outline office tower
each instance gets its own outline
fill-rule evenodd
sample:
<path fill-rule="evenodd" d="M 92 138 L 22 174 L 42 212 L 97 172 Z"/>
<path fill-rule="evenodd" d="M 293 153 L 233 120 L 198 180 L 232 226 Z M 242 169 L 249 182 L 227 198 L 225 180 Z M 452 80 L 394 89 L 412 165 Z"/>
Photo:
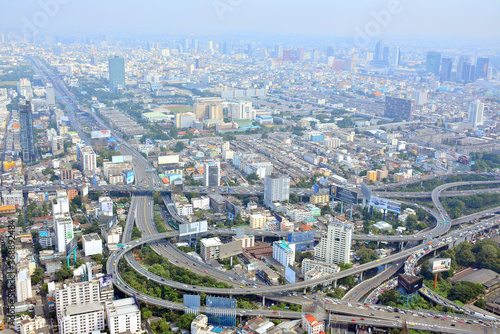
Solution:
<path fill-rule="evenodd" d="M 475 80 L 487 77 L 488 73 L 489 63 L 489 58 L 478 58 L 476 63 L 475 72 Z"/>
<path fill-rule="evenodd" d="M 195 62 L 195 68 L 200 69 L 204 68 L 205 66 L 205 59 L 203 58 L 197 58 Z"/>
<path fill-rule="evenodd" d="M 418 105 L 423 105 L 427 103 L 428 102 L 427 91 L 425 90 L 419 90 L 414 93 L 415 104 Z"/>
<path fill-rule="evenodd" d="M 110 334 L 129 333 L 135 333 L 141 331 L 141 317 L 140 310 L 132 297 L 111 301 L 105 302 L 106 318 Z"/>
<path fill-rule="evenodd" d="M 16 298 L 17 302 L 23 302 L 30 298 L 32 298 L 32 292 L 31 281 L 29 271 L 28 269 L 23 269 L 18 272 L 16 276 L 15 282 L 16 288 Z"/>
<path fill-rule="evenodd" d="M 61 288 L 54 290 L 54 297 L 56 309 L 56 315 L 59 319 L 61 317 L 63 310 L 70 306 L 77 306 L 89 303 L 101 302 L 100 291 L 100 287 L 99 280 L 89 281 L 76 283 L 72 283 L 68 285 L 65 285 Z"/>
<path fill-rule="evenodd" d="M 312 61 L 314 62 L 318 62 L 320 55 L 318 50 L 316 49 L 314 49 L 312 53 Z"/>
<path fill-rule="evenodd" d="M 251 44 L 249 44 L 248 43 L 247 48 L 245 52 L 247 55 L 247 56 L 251 58 L 252 56 L 253 58 L 253 49 Z"/>
<path fill-rule="evenodd" d="M 53 215 L 54 227 L 56 239 L 56 250 L 61 253 L 66 253 L 66 246 L 70 243 L 74 236 L 73 231 L 73 222 L 70 215 L 69 210 L 69 200 L 67 194 L 65 190 L 57 190 L 56 195 L 56 200 L 53 206 Z"/>
<path fill-rule="evenodd" d="M 208 118 L 211 119 L 218 119 L 222 120 L 223 118 L 223 108 L 221 104 L 211 104 L 209 105 L 208 106 Z"/>
<path fill-rule="evenodd" d="M 411 99 L 402 98 L 390 96 L 386 96 L 385 103 L 385 111 L 384 115 L 387 117 L 394 118 L 394 119 L 401 118 L 406 121 L 413 121 L 415 105 L 415 101 Z"/>
<path fill-rule="evenodd" d="M 103 331 L 105 327 L 104 305 L 94 302 L 76 306 L 70 306 L 63 310 L 61 317 L 59 320 L 59 334 L 89 334 Z"/>
<path fill-rule="evenodd" d="M 332 46 L 328 46 L 330 47 L 327 47 L 326 53 L 326 57 L 333 57 L 335 56 L 335 52 L 333 47 Z"/>
<path fill-rule="evenodd" d="M 451 73 L 453 64 L 453 60 L 450 58 L 442 58 L 440 73 L 440 80 L 441 82 L 448 81 L 451 79 Z"/>
<path fill-rule="evenodd" d="M 283 58 L 283 47 L 279 45 L 275 45 L 273 56 L 273 58 Z"/>
<path fill-rule="evenodd" d="M 229 103 L 228 106 L 228 114 L 231 118 L 233 120 L 247 119 L 254 120 L 256 119 L 256 112 L 252 105 L 252 102 L 246 101 L 238 101 L 240 102 L 233 103 Z"/>
<path fill-rule="evenodd" d="M 328 225 L 327 235 L 321 238 L 320 242 L 314 249 L 314 259 L 317 261 L 321 261 L 328 264 L 350 263 L 350 259 L 351 241 L 353 229 L 351 225 L 338 223 L 335 222 Z"/>
<path fill-rule="evenodd" d="M 124 58 L 117 56 L 109 58 L 109 88 L 111 93 L 117 93 L 119 88 L 125 88 L 125 67 Z"/>
<path fill-rule="evenodd" d="M 46 101 L 48 106 L 54 106 L 56 105 L 55 92 L 54 87 L 50 84 L 49 83 L 46 87 Z"/>
<path fill-rule="evenodd" d="M 469 123 L 473 123 L 473 127 L 477 127 L 478 125 L 482 125 L 483 123 L 484 104 L 479 101 L 480 100 L 476 100 L 472 102 L 471 103 L 469 109 Z"/>
<path fill-rule="evenodd" d="M 28 163 L 32 162 L 36 160 L 36 153 L 34 136 L 33 123 L 33 119 L 32 106 L 30 101 L 24 101 L 19 104 L 20 132 L 21 145 L 22 153 L 22 158 L 23 162 Z"/>
<path fill-rule="evenodd" d="M 204 186 L 207 187 L 218 187 L 220 184 L 220 162 L 216 161 L 217 162 L 209 162 L 204 164 Z"/>
<path fill-rule="evenodd" d="M 183 51 L 187 53 L 191 47 L 191 39 L 187 39 L 187 37 L 184 41 Z"/>
<path fill-rule="evenodd" d="M 466 62 L 464 65 L 463 71 L 461 79 L 462 79 L 462 81 L 467 83 L 469 82 L 473 82 L 475 78 L 475 65 L 471 65 L 473 64 L 470 62 Z"/>
<path fill-rule="evenodd" d="M 193 42 L 193 48 L 194 52 L 198 52 L 199 44 L 199 43 L 198 39 L 194 39 Z"/>
<path fill-rule="evenodd" d="M 175 124 L 176 128 L 180 129 L 183 128 L 189 128 L 193 127 L 193 124 L 196 120 L 196 115 L 193 113 L 176 113 L 175 116 Z"/>
<path fill-rule="evenodd" d="M 226 42 L 223 42 L 223 48 L 222 53 L 225 55 L 230 55 L 232 54 L 232 50 L 233 46 L 232 47 L 232 42 L 228 41 L 224 41 Z"/>
<path fill-rule="evenodd" d="M 463 81 L 463 76 L 466 62 L 467 63 L 470 63 L 470 58 L 467 56 L 460 56 L 458 61 L 457 68 L 457 80 L 461 81 L 462 79 Z"/>
<path fill-rule="evenodd" d="M 385 64 L 389 64 L 389 60 L 390 50 L 389 46 L 386 44 L 383 49 L 382 62 Z"/>
<path fill-rule="evenodd" d="M 434 75 L 439 76 L 440 70 L 441 58 L 441 54 L 438 52 L 432 51 L 427 53 L 426 70 L 431 73 L 436 74 Z"/>
<path fill-rule="evenodd" d="M 396 67 L 400 65 L 401 60 L 401 56 L 400 49 L 399 47 L 394 47 L 393 49 L 391 63 L 392 66 L 396 66 Z"/>
<path fill-rule="evenodd" d="M 96 155 L 92 147 L 90 146 L 86 146 L 81 149 L 80 154 L 81 152 L 81 161 L 84 173 L 85 172 L 92 172 L 95 170 L 96 166 Z"/>
<path fill-rule="evenodd" d="M 291 244 L 283 240 L 273 242 L 273 258 L 283 266 L 285 267 L 292 266 L 295 260 L 295 244 Z"/>
<path fill-rule="evenodd" d="M 380 40 L 376 43 L 375 50 L 374 59 L 372 59 L 376 62 L 378 62 L 382 61 L 383 53 L 383 49 L 382 42 L 383 44 L 382 40 Z"/>
<path fill-rule="evenodd" d="M 267 205 L 273 202 L 277 202 L 288 201 L 290 192 L 290 177 L 285 175 L 279 175 L 278 173 L 274 173 L 269 176 L 265 176 L 264 187 L 264 203 Z"/>

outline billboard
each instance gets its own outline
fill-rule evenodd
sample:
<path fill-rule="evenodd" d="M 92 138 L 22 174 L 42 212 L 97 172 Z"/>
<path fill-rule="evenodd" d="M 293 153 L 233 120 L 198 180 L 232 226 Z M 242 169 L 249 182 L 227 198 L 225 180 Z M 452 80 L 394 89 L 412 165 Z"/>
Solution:
<path fill-rule="evenodd" d="M 447 152 L 446 155 L 446 159 L 450 161 L 455 161 L 459 163 L 461 163 L 468 166 L 471 160 L 470 156 L 465 155 L 460 153 L 452 152 Z"/>
<path fill-rule="evenodd" d="M 451 259 L 449 258 L 434 258 L 429 261 L 430 265 L 429 269 L 432 273 L 436 273 L 440 272 L 447 271 L 450 269 L 451 265 Z"/>
<path fill-rule="evenodd" d="M 357 204 L 358 197 L 357 193 L 346 189 L 341 187 L 331 185 L 330 188 L 330 195 L 336 200 L 352 204 Z"/>
<path fill-rule="evenodd" d="M 371 198 L 371 189 L 364 183 L 362 183 L 361 186 L 361 191 L 364 198 L 369 201 Z"/>
<path fill-rule="evenodd" d="M 66 253 L 67 255 L 71 254 L 75 249 L 76 251 L 78 244 L 77 246 L 78 241 L 77 237 L 73 237 L 73 233 L 72 232 L 68 232 L 68 236 L 67 234 L 68 240 L 70 240 L 66 246 Z M 71 239 L 70 237 L 71 234 Z"/>
<path fill-rule="evenodd" d="M 370 206 L 397 213 L 398 215 L 401 211 L 401 203 L 396 202 L 389 200 L 384 199 L 377 197 L 371 197 L 370 200 Z"/>
<path fill-rule="evenodd" d="M 207 221 L 198 221 L 200 222 L 196 222 L 181 224 L 179 226 L 179 236 L 183 236 L 201 233 L 206 232 L 208 228 L 207 227 Z"/>
<path fill-rule="evenodd" d="M 123 163 L 124 161 L 124 157 L 122 156 L 112 156 L 112 163 Z"/>
<path fill-rule="evenodd" d="M 294 284 L 296 280 L 296 274 L 294 270 L 293 270 L 288 266 L 286 267 L 285 268 L 285 278 L 289 283 Z"/>
<path fill-rule="evenodd" d="M 104 202 L 100 202 L 100 210 L 103 212 L 113 212 L 113 202 L 111 201 L 106 201 Z"/>
<path fill-rule="evenodd" d="M 132 170 L 125 170 L 127 171 L 123 171 L 123 179 L 124 184 L 130 184 L 134 183 L 134 171 Z"/>
<path fill-rule="evenodd" d="M 113 289 L 112 279 L 112 275 L 110 274 L 108 275 L 104 275 L 100 277 L 99 276 L 100 291 L 107 291 Z"/>
<path fill-rule="evenodd" d="M 237 240 L 231 242 L 220 245 L 219 254 L 219 258 L 222 259 L 228 258 L 239 255 L 243 252 L 242 246 L 242 242 L 241 240 Z"/>
<path fill-rule="evenodd" d="M 175 163 L 179 163 L 179 155 L 168 155 L 164 156 L 159 156 L 158 159 L 158 165 L 171 164 Z"/>
<path fill-rule="evenodd" d="M 111 132 L 110 130 L 100 130 L 98 131 L 92 131 L 91 134 L 91 138 L 94 139 L 106 138 L 110 138 Z"/>
<path fill-rule="evenodd" d="M 417 292 L 421 287 L 422 289 L 423 278 L 421 277 L 406 275 L 399 275 L 398 278 L 398 284 L 407 294 L 411 294 Z"/>

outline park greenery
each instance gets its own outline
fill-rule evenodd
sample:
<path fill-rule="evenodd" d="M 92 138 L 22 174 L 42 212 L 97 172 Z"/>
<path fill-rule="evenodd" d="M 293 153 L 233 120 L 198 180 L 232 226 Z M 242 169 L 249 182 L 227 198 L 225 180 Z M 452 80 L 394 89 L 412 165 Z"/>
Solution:
<path fill-rule="evenodd" d="M 441 202 L 446 211 L 452 219 L 454 219 L 492 208 L 496 207 L 500 201 L 500 194 L 496 193 L 484 193 L 480 194 L 468 196 L 454 197 L 442 198 Z"/>
<path fill-rule="evenodd" d="M 476 162 L 471 166 L 471 170 L 475 170 L 483 172 L 489 172 L 500 169 L 500 154 L 481 152 L 471 152 L 471 160 Z"/>
<path fill-rule="evenodd" d="M 148 245 L 144 247 L 138 252 L 137 256 L 143 260 L 149 267 L 149 271 L 163 278 L 190 285 L 210 287 L 223 288 L 231 288 L 231 286 L 225 283 L 216 281 L 218 280 L 209 276 L 201 275 L 193 273 L 189 268 L 184 268 L 176 266 L 170 263 L 167 258 L 161 256 L 154 252 Z"/>

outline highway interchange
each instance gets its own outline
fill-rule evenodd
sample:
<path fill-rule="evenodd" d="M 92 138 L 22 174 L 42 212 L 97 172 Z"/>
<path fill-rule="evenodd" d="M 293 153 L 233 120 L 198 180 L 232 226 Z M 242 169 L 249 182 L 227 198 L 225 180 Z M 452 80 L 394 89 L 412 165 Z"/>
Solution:
<path fill-rule="evenodd" d="M 155 226 L 148 223 L 152 218 L 153 205 L 150 196 L 139 197 L 133 195 L 130 210 L 123 236 L 124 243 L 130 240 L 134 222 L 140 227 L 142 223 L 151 234 L 127 244 L 124 248 L 114 253 L 109 257 L 107 265 L 108 273 L 113 273 L 115 286 L 124 293 L 134 296 L 139 300 L 146 303 L 172 309 L 182 310 L 182 305 L 144 295 L 124 284 L 120 277 L 117 263 L 124 254 L 132 267 L 136 262 L 131 255 L 130 249 L 147 243 L 158 242 L 169 237 L 173 237 L 177 233 L 172 233 L 167 237 L 166 233 L 160 234 L 151 233 L 150 228 Z M 302 289 L 308 286 L 323 283 L 330 283 L 340 278 L 357 274 L 369 269 L 399 261 L 407 257 L 419 249 L 423 249 L 426 245 L 420 245 L 379 260 L 379 262 L 367 263 L 318 280 L 297 283 L 283 286 L 258 288 L 259 294 L 267 294 Z M 392 315 L 375 314 L 375 309 L 370 312 L 354 307 L 347 309 L 349 316 L 336 315 L 334 321 L 349 323 L 355 320 L 357 324 L 374 325 L 374 322 L 385 327 L 401 327 L 401 319 L 394 319 Z M 154 170 L 141 155 L 115 134 L 121 146 L 121 150 L 134 157 L 137 185 L 144 186 L 162 186 Z M 491 328 L 462 324 L 459 328 L 442 327 L 450 324 L 440 322 L 433 324 L 431 319 L 414 319 L 405 316 L 413 328 L 418 329 L 437 331 L 445 330 L 454 333 L 491 333 Z M 53 75 L 44 65 L 38 64 L 40 69 L 50 78 L 59 96 L 66 96 L 70 98 L 64 100 L 68 105 L 68 113 L 73 126 L 79 124 L 75 117 L 74 110 L 78 109 L 77 103 L 59 78 Z M 256 294 L 254 290 L 249 288 L 241 289 L 221 289 L 177 286 L 178 282 L 167 282 L 180 290 L 196 292 L 204 291 L 210 294 L 225 295 L 235 295 Z M 239 310 L 240 315 L 250 316 L 255 315 L 282 318 L 300 318 L 301 314 L 297 312 L 260 310 Z M 164 279 L 156 277 L 139 266 L 134 268 L 145 275 L 151 280 L 161 284 L 167 283 Z M 327 308 L 334 313 L 346 313 L 346 308 L 343 306 L 337 309 L 330 303 Z M 449 224 L 437 224 L 436 228 L 443 228 L 444 232 L 438 231 L 436 237 L 449 231 Z M 104 128 L 108 128 L 106 124 L 95 115 L 90 115 Z M 446 214 L 443 208 L 440 212 L 441 217 L 445 220 Z M 407 237 L 406 241 L 417 240 L 425 240 L 411 236 L 412 240 Z M 441 248 L 449 243 L 442 241 Z M 82 135 L 81 127 L 76 130 Z M 138 211 L 141 206 L 144 212 Z M 453 234 L 459 233 L 464 230 L 459 230 Z M 137 171 L 143 169 L 143 174 Z M 201 307 L 202 312 L 207 311 Z M 386 241 L 397 241 L 396 239 Z M 439 192 L 435 195 L 439 197 Z M 366 320 L 362 317 L 367 316 Z"/>

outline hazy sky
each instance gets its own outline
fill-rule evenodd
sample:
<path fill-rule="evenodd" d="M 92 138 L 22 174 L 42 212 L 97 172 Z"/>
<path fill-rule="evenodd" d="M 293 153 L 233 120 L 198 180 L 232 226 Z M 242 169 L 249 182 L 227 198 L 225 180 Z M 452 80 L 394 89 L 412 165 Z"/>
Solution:
<path fill-rule="evenodd" d="M 264 32 L 302 34 L 315 34 L 337 36 L 353 36 L 359 31 L 366 33 L 370 27 L 376 36 L 439 36 L 500 37 L 500 0 L 494 0 L 176 0 L 119 0 L 0 0 L 0 30 L 20 30 L 34 23 L 39 31 L 61 32 L 79 30 L 104 31 L 129 31 L 183 34 L 190 33 L 260 33 Z M 373 16 L 373 12 L 387 11 L 390 7 L 394 11 L 380 25 Z M 44 10 L 42 3 L 53 4 Z"/>

